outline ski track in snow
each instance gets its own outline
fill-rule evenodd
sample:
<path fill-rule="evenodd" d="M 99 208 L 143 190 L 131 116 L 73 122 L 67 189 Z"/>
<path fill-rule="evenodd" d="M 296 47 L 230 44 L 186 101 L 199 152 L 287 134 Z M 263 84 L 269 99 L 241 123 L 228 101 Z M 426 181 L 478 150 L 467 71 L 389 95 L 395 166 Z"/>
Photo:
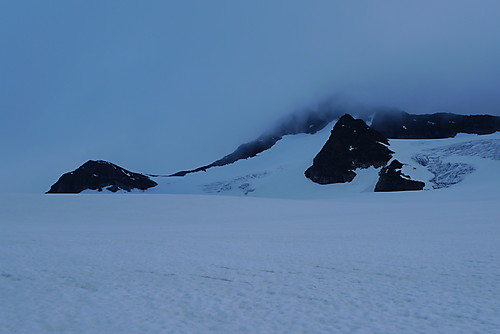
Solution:
<path fill-rule="evenodd" d="M 138 195 L 0 196 L 0 333 L 385 333 L 498 333 L 500 326 L 500 287 L 499 197 L 493 185 L 488 191 L 478 192 L 448 189 L 400 194 L 363 193 L 330 200 L 303 201 L 212 196 Z"/>

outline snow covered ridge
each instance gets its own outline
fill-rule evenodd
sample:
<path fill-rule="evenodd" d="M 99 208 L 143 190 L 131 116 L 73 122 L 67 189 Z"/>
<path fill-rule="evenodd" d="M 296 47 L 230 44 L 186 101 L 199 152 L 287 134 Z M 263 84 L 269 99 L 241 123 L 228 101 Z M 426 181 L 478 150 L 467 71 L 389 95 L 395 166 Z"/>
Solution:
<path fill-rule="evenodd" d="M 86 167 L 85 177 L 71 178 L 66 174 L 51 188 L 50 193 L 73 193 L 105 190 L 130 192 L 146 190 L 150 193 L 215 194 L 242 196 L 294 198 L 334 197 L 337 192 L 359 192 L 437 189 L 452 186 L 467 179 L 470 174 L 483 173 L 483 165 L 498 165 L 500 154 L 500 145 L 498 133 L 486 135 L 461 135 L 454 138 L 416 140 L 388 139 L 362 121 L 345 114 L 334 128 L 332 123 L 318 131 L 284 136 L 270 148 L 257 153 L 250 159 L 235 159 L 229 164 L 222 164 L 216 168 L 203 168 L 207 173 L 185 172 L 183 177 L 163 176 L 133 173 L 107 162 L 99 162 L 105 165 L 114 166 L 105 181 L 95 185 L 96 172 Z M 496 177 L 498 169 L 493 169 L 491 177 Z M 85 165 L 71 173 L 81 172 Z M 327 130 L 332 127 L 332 134 Z M 81 182 L 75 185 L 70 182 Z"/>
<path fill-rule="evenodd" d="M 285 136 L 300 134 L 314 134 L 347 113 L 355 115 L 365 121 L 372 128 L 387 138 L 392 139 L 428 139 L 451 138 L 460 133 L 475 134 L 490 134 L 500 131 L 500 117 L 489 115 L 460 115 L 449 113 L 424 114 L 420 115 L 410 114 L 400 110 L 379 108 L 373 109 L 354 109 L 334 103 L 325 103 L 318 106 L 316 110 L 306 110 L 300 114 L 292 114 L 272 129 L 266 132 L 253 141 L 238 146 L 235 151 L 210 164 L 189 170 L 178 171 L 170 176 L 182 176 L 233 163 L 239 160 L 254 157 L 258 154 L 271 148 Z"/>

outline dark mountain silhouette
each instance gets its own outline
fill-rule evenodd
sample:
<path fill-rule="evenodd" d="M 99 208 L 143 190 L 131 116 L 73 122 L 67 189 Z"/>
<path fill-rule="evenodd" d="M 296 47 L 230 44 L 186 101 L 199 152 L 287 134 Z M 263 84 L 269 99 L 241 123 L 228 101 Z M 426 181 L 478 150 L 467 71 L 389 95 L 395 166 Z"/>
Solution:
<path fill-rule="evenodd" d="M 450 138 L 455 136 L 459 133 L 478 134 L 490 134 L 500 130 L 500 117 L 489 115 L 460 115 L 449 113 L 442 113 L 415 115 L 400 111 L 380 111 L 375 114 L 371 127 L 381 133 L 388 138 L 401 139 L 429 139 Z"/>
<path fill-rule="evenodd" d="M 369 127 L 362 119 L 355 119 L 347 114 L 340 118 L 333 128 L 330 137 L 321 150 L 316 156 L 313 161 L 313 165 L 305 171 L 305 176 L 315 182 L 321 184 L 325 184 L 351 182 L 357 174 L 353 171 L 358 168 L 379 167 L 385 166 L 392 156 L 392 151 L 388 149 L 389 142 L 383 135 Z"/>
<path fill-rule="evenodd" d="M 96 161 L 90 160 L 72 172 L 65 173 L 59 179 L 50 189 L 47 193 L 79 193 L 88 189 L 102 191 L 104 188 L 112 192 L 120 190 L 130 191 L 133 189 L 145 190 L 158 184 L 147 177 L 147 176 L 129 171 L 112 163 L 100 160 Z"/>

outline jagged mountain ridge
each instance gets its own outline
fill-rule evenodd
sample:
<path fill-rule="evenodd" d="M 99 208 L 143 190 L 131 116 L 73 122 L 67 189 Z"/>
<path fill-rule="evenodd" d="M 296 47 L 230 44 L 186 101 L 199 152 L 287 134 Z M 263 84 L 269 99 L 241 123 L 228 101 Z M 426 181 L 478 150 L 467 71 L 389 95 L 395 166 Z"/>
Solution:
<path fill-rule="evenodd" d="M 237 194 L 261 196 L 290 196 L 285 191 L 295 192 L 300 188 L 308 188 L 307 192 L 316 192 L 312 187 L 313 183 L 304 177 L 304 171 L 311 167 L 311 162 L 327 141 L 328 130 L 333 126 L 333 122 L 321 130 L 317 127 L 307 133 L 282 136 L 282 140 L 275 142 L 272 149 L 265 150 L 259 153 L 257 158 L 251 159 L 238 159 L 229 164 L 222 165 L 218 168 L 210 169 L 210 173 L 187 173 L 183 178 L 173 177 L 158 177 L 148 174 L 144 175 L 135 173 L 150 181 L 146 186 L 142 185 L 135 187 L 121 183 L 100 183 L 96 184 L 91 182 L 86 185 L 74 185 L 68 188 L 60 187 L 60 180 L 55 184 L 48 193 L 61 192 L 76 193 L 87 189 L 98 190 L 106 189 L 110 191 L 124 190 L 128 191 L 149 189 L 148 192 L 174 193 L 204 193 Z M 476 169 L 470 164 L 459 162 L 442 162 L 433 155 L 424 155 L 429 161 L 422 157 L 423 151 L 410 149 L 414 151 L 411 156 L 406 155 L 401 161 L 423 175 L 414 179 L 425 181 L 426 189 L 445 187 L 461 181 Z M 373 191 L 383 163 L 378 163 L 366 171 L 350 170 L 359 175 L 349 183 L 349 187 L 358 191 Z M 498 142 L 486 140 L 494 155 L 499 155 Z M 392 149 L 393 140 L 391 140 L 391 150 L 395 151 L 396 158 L 407 148 Z M 114 170 L 124 170 L 128 173 L 133 173 L 110 163 L 106 163 L 114 166 Z M 370 180 L 362 186 L 367 174 L 371 173 Z M 472 141 L 468 145 L 468 152 L 475 145 Z M 275 184 L 274 178 L 280 178 L 278 188 Z M 433 145 L 434 141 L 425 140 L 425 142 Z M 289 146 L 291 142 L 295 143 L 293 148 Z M 79 180 L 89 180 L 88 176 Z M 410 171 L 411 178 L 414 171 Z M 450 143 L 456 143 L 453 139 Z M 305 131 L 304 126 L 301 131 Z"/>
<path fill-rule="evenodd" d="M 371 125 L 372 128 L 378 131 L 388 138 L 397 139 L 431 139 L 450 138 L 455 136 L 459 133 L 474 134 L 490 134 L 500 130 L 500 117 L 489 115 L 461 115 L 449 113 L 444 113 L 424 114 L 420 115 L 407 113 L 402 111 L 377 111 Z"/>
<path fill-rule="evenodd" d="M 500 130 L 500 117 L 491 115 L 461 115 L 449 113 L 441 113 L 417 115 L 394 109 L 376 108 L 370 112 L 364 111 L 358 116 L 365 121 L 371 121 L 371 127 L 389 139 L 428 139 L 451 138 L 459 133 L 476 134 L 490 134 Z M 223 166 L 244 159 L 251 158 L 262 152 L 271 148 L 286 135 L 305 134 L 313 134 L 321 130 L 333 121 L 337 120 L 349 109 L 333 105 L 323 104 L 316 110 L 305 111 L 303 117 L 298 117 L 294 114 L 289 118 L 285 120 L 275 129 L 269 133 L 262 135 L 255 140 L 238 146 L 236 150 L 213 163 L 190 170 L 185 170 L 174 173 L 168 176 L 181 176 L 206 170 L 210 168 Z"/>
<path fill-rule="evenodd" d="M 159 193 L 197 194 L 289 198 L 335 198 L 362 192 L 373 192 L 380 177 L 380 168 L 371 167 L 354 169 L 356 175 L 351 182 L 323 185 L 319 185 L 304 177 L 304 171 L 311 166 L 313 159 L 328 140 L 330 133 L 330 126 L 312 135 L 303 134 L 286 136 L 271 149 L 260 153 L 256 158 L 239 160 L 233 164 L 211 169 L 204 173 L 189 174 L 182 178 L 170 178 L 156 179 L 160 185 L 151 191 Z M 454 138 L 428 140 L 415 140 L 391 139 L 389 149 L 394 151 L 393 158 L 402 163 L 403 167 L 395 169 L 408 179 L 425 183 L 424 190 L 452 187 L 462 188 L 462 184 L 487 187 L 499 180 L 500 160 L 496 158 L 500 153 L 500 132 L 489 135 L 461 135 Z M 429 156 L 432 160 L 426 165 L 421 163 L 417 157 L 422 155 Z M 402 186 L 404 190 L 413 190 Z M 387 187 L 383 187 L 384 191 L 388 191 Z"/>
<path fill-rule="evenodd" d="M 329 184 L 336 183 L 351 182 L 357 174 L 353 171 L 359 168 L 380 167 L 385 166 L 387 162 L 391 159 L 393 151 L 388 148 L 389 144 L 388 139 L 368 126 L 363 120 L 354 118 L 347 113 L 339 119 L 333 128 L 329 138 L 323 147 L 313 160 L 313 165 L 305 171 L 305 176 L 315 182 L 321 184 Z"/>

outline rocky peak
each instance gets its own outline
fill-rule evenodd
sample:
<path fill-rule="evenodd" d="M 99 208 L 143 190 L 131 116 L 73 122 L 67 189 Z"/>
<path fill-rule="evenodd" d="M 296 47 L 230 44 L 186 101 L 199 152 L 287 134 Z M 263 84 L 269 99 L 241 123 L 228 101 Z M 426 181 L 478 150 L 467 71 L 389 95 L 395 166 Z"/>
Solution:
<path fill-rule="evenodd" d="M 391 159 L 393 152 L 388 148 L 389 142 L 383 135 L 369 127 L 362 119 L 354 119 L 350 114 L 345 114 L 336 123 L 327 142 L 313 160 L 313 165 L 306 170 L 305 175 L 314 182 L 321 184 L 342 183 L 352 181 L 357 174 L 353 171 L 358 168 L 379 167 L 385 166 L 387 162 Z"/>
<path fill-rule="evenodd" d="M 146 190 L 157 185 L 157 183 L 153 181 L 147 176 L 129 171 L 110 162 L 99 160 L 96 161 L 90 160 L 75 170 L 64 174 L 59 179 L 50 189 L 47 193 L 79 193 L 88 189 L 101 191 L 104 189 L 114 192 L 121 190 L 130 191 L 134 189 Z"/>

